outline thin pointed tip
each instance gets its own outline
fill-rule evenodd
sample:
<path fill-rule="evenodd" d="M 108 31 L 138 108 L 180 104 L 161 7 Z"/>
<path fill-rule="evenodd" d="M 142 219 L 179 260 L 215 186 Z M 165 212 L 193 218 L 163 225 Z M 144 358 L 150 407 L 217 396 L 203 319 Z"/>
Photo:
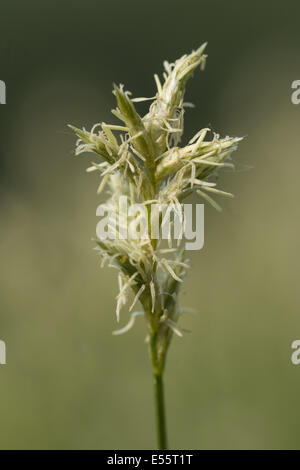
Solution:
<path fill-rule="evenodd" d="M 196 51 L 198 53 L 202 53 L 204 51 L 208 44 L 208 42 L 204 42 Z"/>

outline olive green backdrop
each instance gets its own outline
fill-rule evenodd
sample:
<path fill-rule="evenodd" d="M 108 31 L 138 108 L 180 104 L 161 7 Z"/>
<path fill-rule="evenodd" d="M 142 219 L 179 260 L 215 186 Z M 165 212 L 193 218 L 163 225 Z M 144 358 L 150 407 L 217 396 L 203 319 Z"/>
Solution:
<path fill-rule="evenodd" d="M 168 421 L 171 448 L 300 448 L 300 366 L 291 364 L 291 341 L 300 338 L 299 285 L 299 236 L 300 106 L 291 105 L 291 82 L 300 78 L 300 4 L 296 1 L 277 2 L 265 1 L 114 1 L 0 0 L 0 78 L 7 84 L 7 105 L 0 105 L 0 263 L 0 338 L 7 344 L 7 366 L 0 365 L 0 448 L 75 448 L 153 448 L 155 444 L 151 378 L 143 319 L 138 317 L 135 328 L 121 338 L 110 335 L 115 326 L 116 272 L 100 266 L 91 239 L 95 235 L 98 175 L 84 173 L 93 156 L 73 157 L 74 139 L 65 124 L 90 127 L 96 122 L 113 120 L 108 113 L 113 106 L 112 82 L 122 83 L 137 96 L 154 96 L 153 72 L 161 73 L 163 59 L 172 61 L 208 40 L 206 72 L 197 72 L 188 87 L 187 100 L 195 102 L 197 108 L 186 111 L 186 140 L 201 127 L 209 126 L 220 134 L 247 136 L 234 157 L 238 169 L 222 174 L 219 186 L 235 193 L 235 199 L 220 201 L 225 209 L 221 214 L 205 206 L 205 249 L 190 253 L 192 268 L 185 283 L 182 304 L 199 310 L 199 315 L 185 315 L 181 324 L 192 332 L 174 340 L 167 360 L 166 383 Z M 128 312 L 122 309 L 121 325 L 128 321 Z"/>

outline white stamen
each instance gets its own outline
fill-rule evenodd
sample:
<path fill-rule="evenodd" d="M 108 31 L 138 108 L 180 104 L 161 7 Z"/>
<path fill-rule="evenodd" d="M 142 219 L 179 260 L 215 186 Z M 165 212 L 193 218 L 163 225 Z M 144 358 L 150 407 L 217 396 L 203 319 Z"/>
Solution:
<path fill-rule="evenodd" d="M 113 331 L 112 334 L 115 335 L 120 335 L 125 333 L 131 329 L 134 325 L 136 316 L 140 315 L 144 315 L 144 312 L 140 311 L 138 311 L 132 313 L 129 321 L 126 326 L 118 330 Z"/>
<path fill-rule="evenodd" d="M 145 289 L 146 286 L 143 284 L 140 288 L 136 295 L 135 296 L 135 297 L 129 309 L 129 311 L 131 311 L 136 303 L 139 299 L 139 298 Z"/>
<path fill-rule="evenodd" d="M 152 303 L 152 308 L 151 312 L 153 313 L 154 312 L 155 304 L 155 287 L 153 281 L 151 281 L 150 284 L 150 288 Z"/>

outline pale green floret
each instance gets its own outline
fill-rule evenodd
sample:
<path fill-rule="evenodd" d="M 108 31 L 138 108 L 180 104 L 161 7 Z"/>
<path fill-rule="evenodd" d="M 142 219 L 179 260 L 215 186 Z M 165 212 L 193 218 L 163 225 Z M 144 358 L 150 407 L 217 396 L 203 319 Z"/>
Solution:
<path fill-rule="evenodd" d="M 193 74 L 194 71 L 200 64 L 204 69 L 206 57 L 203 53 L 206 46 L 206 42 L 197 50 L 188 55 L 183 56 L 172 64 L 166 61 L 164 63 L 165 73 L 163 74 L 164 80 L 163 85 L 156 74 L 155 79 L 157 87 L 157 93 L 154 101 L 150 107 L 149 112 L 143 119 L 150 134 L 160 154 L 166 150 L 170 135 L 175 145 L 178 143 L 183 132 L 184 99 L 185 87 L 188 80 Z"/>

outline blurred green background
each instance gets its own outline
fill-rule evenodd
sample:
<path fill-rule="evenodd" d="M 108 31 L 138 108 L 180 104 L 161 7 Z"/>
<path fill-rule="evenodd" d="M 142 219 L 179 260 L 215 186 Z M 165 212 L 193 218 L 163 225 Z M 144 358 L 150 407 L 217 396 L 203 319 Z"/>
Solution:
<path fill-rule="evenodd" d="M 82 449 L 91 448 L 153 448 L 155 444 L 151 372 L 144 338 L 146 333 L 143 320 L 139 318 L 134 329 L 122 337 L 112 337 L 115 321 L 116 272 L 107 268 L 101 270 L 91 239 L 95 235 L 98 178 L 84 173 L 92 156 L 73 157 L 75 140 L 65 124 L 90 127 L 97 121 L 114 121 L 109 112 L 114 105 L 112 82 L 122 82 L 136 96 L 154 96 L 153 73 L 161 73 L 163 59 L 172 61 L 208 40 L 206 72 L 197 72 L 189 84 L 186 99 L 197 105 L 186 113 L 186 139 L 206 125 L 223 135 L 248 136 L 234 156 L 238 169 L 222 174 L 219 186 L 235 194 L 235 200 L 220 200 L 225 210 L 220 214 L 206 206 L 205 247 L 201 252 L 191 252 L 192 268 L 186 282 L 181 304 L 200 310 L 199 316 L 185 315 L 181 324 L 193 332 L 173 341 L 169 354 L 166 375 L 167 412 L 171 448 L 237 449 L 242 448 L 300 449 L 300 366 L 291 365 L 291 342 L 300 337 L 299 292 L 299 236 L 300 106 L 291 105 L 291 82 L 300 78 L 299 2 L 244 1 L 106 1 L 0 1 L 0 78 L 7 84 L 7 104 L 0 107 L 1 198 L 0 253 L 0 338 L 7 344 L 7 365 L 0 367 L 0 448 Z M 128 320 L 128 312 L 122 309 L 121 326 Z"/>

